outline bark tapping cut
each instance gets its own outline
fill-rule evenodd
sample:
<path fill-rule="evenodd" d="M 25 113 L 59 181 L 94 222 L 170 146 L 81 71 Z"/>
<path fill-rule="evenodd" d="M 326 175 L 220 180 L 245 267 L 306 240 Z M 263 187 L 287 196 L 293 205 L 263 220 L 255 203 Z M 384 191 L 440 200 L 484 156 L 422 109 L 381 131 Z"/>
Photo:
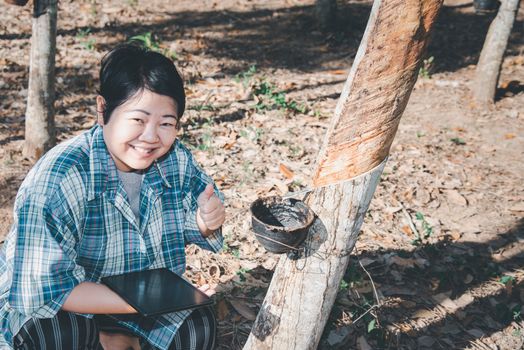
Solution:
<path fill-rule="evenodd" d="M 25 126 L 25 140 L 23 153 L 28 158 L 35 160 L 54 145 L 55 141 L 54 108 L 55 91 L 54 87 L 55 71 L 56 34 L 57 12 L 57 0 L 35 0 L 33 11 L 29 82 Z"/>
<path fill-rule="evenodd" d="M 307 202 L 317 216 L 310 230 L 303 256 L 295 260 L 288 256 L 283 256 L 277 266 L 263 304 L 244 349 L 315 349 L 318 345 L 324 327 L 334 302 L 340 281 L 345 271 L 361 225 L 381 174 L 401 116 L 407 103 L 420 66 L 430 33 L 443 0 L 376 0 L 373 5 L 367 27 L 318 158 L 314 180 L 315 188 Z"/>
<path fill-rule="evenodd" d="M 315 185 L 320 186 L 349 179 L 368 171 L 380 164 L 388 154 L 402 114 L 404 110 L 417 77 L 421 54 L 425 51 L 429 32 L 442 1 L 419 1 L 393 0 L 391 1 L 376 1 L 362 43 L 367 43 L 364 49 L 361 44 L 354 62 L 353 67 L 344 87 L 318 161 L 315 176 Z"/>

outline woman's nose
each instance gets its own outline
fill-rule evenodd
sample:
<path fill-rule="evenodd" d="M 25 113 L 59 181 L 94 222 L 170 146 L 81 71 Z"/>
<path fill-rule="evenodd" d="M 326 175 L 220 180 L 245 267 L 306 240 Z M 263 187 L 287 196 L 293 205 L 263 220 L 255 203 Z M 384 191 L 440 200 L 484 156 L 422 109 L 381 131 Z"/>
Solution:
<path fill-rule="evenodd" d="M 159 141 L 158 131 L 157 130 L 156 126 L 151 123 L 147 123 L 149 124 L 146 124 L 144 129 L 140 136 L 139 135 L 139 140 L 142 141 L 150 143 L 154 143 Z"/>

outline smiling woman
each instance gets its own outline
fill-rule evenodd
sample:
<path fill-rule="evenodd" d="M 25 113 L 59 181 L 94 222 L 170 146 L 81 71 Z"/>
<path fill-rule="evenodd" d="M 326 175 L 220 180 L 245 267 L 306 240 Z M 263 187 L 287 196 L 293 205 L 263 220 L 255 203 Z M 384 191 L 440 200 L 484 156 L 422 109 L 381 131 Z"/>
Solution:
<path fill-rule="evenodd" d="M 212 181 L 195 162 L 191 154 L 177 139 L 178 124 L 186 106 L 183 83 L 172 61 L 162 55 L 134 45 L 125 45 L 116 48 L 103 58 L 100 76 L 100 94 L 97 98 L 98 124 L 86 132 L 52 149 L 40 159 L 24 180 L 16 197 L 14 223 L 0 252 L 0 348 L 31 349 L 133 349 L 154 347 L 160 349 L 213 349 L 216 330 L 215 318 L 211 309 L 187 310 L 151 317 L 142 316 L 121 298 L 100 282 L 102 277 L 158 268 L 167 268 L 180 275 L 185 271 L 185 245 L 193 243 L 216 253 L 222 246 L 223 240 L 220 229 L 225 217 L 223 197 Z"/>
<path fill-rule="evenodd" d="M 152 162 L 167 153 L 175 141 L 177 134 L 177 107 L 172 98 L 144 89 L 136 93 L 127 101 L 113 110 L 111 116 L 107 122 L 99 114 L 98 121 L 103 128 L 104 141 L 119 170 L 127 172 L 135 170 L 142 170 L 148 168 Z M 106 109 L 103 96 L 97 96 L 97 107 L 99 111 Z"/>

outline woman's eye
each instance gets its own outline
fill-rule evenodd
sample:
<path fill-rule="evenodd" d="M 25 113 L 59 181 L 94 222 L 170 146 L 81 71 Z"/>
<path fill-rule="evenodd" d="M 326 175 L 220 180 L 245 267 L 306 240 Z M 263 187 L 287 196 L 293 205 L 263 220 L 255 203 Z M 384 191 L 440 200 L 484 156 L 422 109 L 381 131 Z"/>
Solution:
<path fill-rule="evenodd" d="M 171 123 L 163 123 L 160 125 L 167 127 L 174 127 L 175 125 Z"/>
<path fill-rule="evenodd" d="M 132 118 L 132 120 L 138 123 L 142 124 L 143 122 L 143 120 L 139 118 Z"/>

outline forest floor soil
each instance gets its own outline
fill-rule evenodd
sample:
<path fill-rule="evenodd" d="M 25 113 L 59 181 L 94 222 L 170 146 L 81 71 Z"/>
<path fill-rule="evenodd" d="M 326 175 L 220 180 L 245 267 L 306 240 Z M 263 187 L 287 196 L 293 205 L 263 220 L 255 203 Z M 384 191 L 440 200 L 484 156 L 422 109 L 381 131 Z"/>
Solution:
<path fill-rule="evenodd" d="M 471 1 L 446 1 L 438 19 L 424 65 L 403 116 L 382 178 L 367 214 L 349 266 L 318 348 L 322 349 L 524 349 L 524 29 L 524 12 L 521 7 L 504 59 L 496 104 L 483 109 L 473 101 L 470 90 L 483 41 L 494 14 L 476 16 Z M 219 322 L 218 349 L 242 349 L 267 289 L 276 263 L 282 257 L 264 251 L 250 229 L 249 205 L 258 197 L 308 190 L 316 157 L 365 28 L 372 2 L 363 0 L 339 1 L 338 20 L 335 32 L 324 34 L 316 26 L 313 0 L 254 0 L 110 1 L 60 1 L 57 39 L 56 108 L 57 138 L 61 142 L 94 126 L 99 61 L 109 49 L 133 36 L 151 34 L 159 49 L 176 56 L 176 63 L 185 80 L 188 101 L 179 136 L 225 194 L 227 209 L 224 250 L 214 256 L 193 246 L 188 247 L 187 276 L 196 284 L 217 284 L 216 309 Z M 12 225 L 12 209 L 16 192 L 33 163 L 22 156 L 31 28 L 31 6 L 18 7 L 2 4 L 0 14 L 0 203 L 0 241 Z"/>

